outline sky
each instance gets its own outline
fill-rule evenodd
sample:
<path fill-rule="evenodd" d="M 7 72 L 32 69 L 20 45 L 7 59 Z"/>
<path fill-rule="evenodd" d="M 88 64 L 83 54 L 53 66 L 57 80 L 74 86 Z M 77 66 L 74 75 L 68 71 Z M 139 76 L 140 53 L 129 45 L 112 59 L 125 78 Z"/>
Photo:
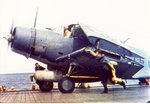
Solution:
<path fill-rule="evenodd" d="M 33 27 L 37 7 L 39 7 L 38 16 L 37 21 L 36 28 L 43 29 L 47 27 L 52 28 L 60 27 L 74 23 L 83 23 L 89 26 L 93 27 L 118 40 L 124 40 L 130 38 L 125 44 L 140 48 L 144 50 L 150 54 L 150 48 L 148 44 L 150 44 L 150 0 L 0 0 L 0 74 L 5 73 L 23 73 L 34 72 L 34 63 L 38 61 L 32 59 L 28 59 L 24 56 L 18 54 L 11 51 L 10 47 L 8 47 L 7 41 L 2 38 L 10 34 L 10 29 L 11 25 L 16 26 Z M 46 64 L 39 63 L 41 64 L 46 67 Z"/>

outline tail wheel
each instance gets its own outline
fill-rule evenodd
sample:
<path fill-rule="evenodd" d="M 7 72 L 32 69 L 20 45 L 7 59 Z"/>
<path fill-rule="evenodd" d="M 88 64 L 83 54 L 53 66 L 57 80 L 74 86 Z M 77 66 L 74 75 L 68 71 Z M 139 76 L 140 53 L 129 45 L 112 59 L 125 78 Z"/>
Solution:
<path fill-rule="evenodd" d="M 75 87 L 75 83 L 69 78 L 63 77 L 65 78 L 63 78 L 58 82 L 58 86 L 59 90 L 63 93 L 72 93 L 74 91 Z"/>
<path fill-rule="evenodd" d="M 38 82 L 40 84 L 38 84 L 41 91 L 44 92 L 48 92 L 52 90 L 53 88 L 53 82 L 49 81 L 42 81 Z"/>

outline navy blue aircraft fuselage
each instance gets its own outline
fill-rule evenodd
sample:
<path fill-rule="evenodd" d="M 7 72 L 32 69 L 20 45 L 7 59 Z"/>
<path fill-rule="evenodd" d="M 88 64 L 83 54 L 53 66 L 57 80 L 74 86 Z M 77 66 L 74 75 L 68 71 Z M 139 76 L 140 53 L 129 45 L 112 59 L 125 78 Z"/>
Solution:
<path fill-rule="evenodd" d="M 99 62 L 93 57 L 87 54 L 83 49 L 87 47 L 93 49 L 91 50 L 101 49 L 105 56 L 109 58 L 110 60 L 118 62 L 118 65 L 114 68 L 116 68 L 116 76 L 125 79 L 132 79 L 135 74 L 144 67 L 145 63 L 145 58 L 141 56 L 135 52 L 131 51 L 128 47 L 123 46 L 119 43 L 103 34 L 96 32 L 87 26 L 76 24 L 74 27 L 72 34 L 70 38 L 64 38 L 64 36 L 52 30 L 38 30 L 33 28 L 29 28 L 17 27 L 14 30 L 12 34 L 11 41 L 11 47 L 13 51 L 23 55 L 29 58 L 29 57 L 47 64 L 48 68 L 48 70 L 53 71 L 58 71 L 62 73 L 62 75 L 63 75 L 67 74 L 69 69 L 71 65 L 76 66 L 71 71 L 70 77 L 73 81 L 78 82 L 83 82 L 100 81 L 101 79 L 101 66 Z M 52 80 L 48 80 L 52 82 L 54 81 Z"/>

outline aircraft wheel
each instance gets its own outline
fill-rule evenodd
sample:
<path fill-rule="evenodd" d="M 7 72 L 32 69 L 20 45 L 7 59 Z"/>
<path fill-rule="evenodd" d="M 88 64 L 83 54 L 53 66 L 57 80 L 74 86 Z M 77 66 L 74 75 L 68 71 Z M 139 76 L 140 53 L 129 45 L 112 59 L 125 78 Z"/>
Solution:
<path fill-rule="evenodd" d="M 63 77 L 65 78 L 63 78 L 58 82 L 58 86 L 59 90 L 63 93 L 72 93 L 74 91 L 75 87 L 75 83 L 69 78 Z"/>
<path fill-rule="evenodd" d="M 40 81 L 40 84 L 38 84 L 41 91 L 44 92 L 48 92 L 52 90 L 53 88 L 53 82 L 49 81 Z"/>

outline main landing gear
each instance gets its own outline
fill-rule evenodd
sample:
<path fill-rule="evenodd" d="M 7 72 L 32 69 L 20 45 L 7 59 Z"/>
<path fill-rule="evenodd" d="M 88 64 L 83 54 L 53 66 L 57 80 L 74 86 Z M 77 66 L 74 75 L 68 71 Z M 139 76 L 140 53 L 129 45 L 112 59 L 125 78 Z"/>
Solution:
<path fill-rule="evenodd" d="M 63 74 L 61 73 L 56 72 L 52 71 L 40 71 L 35 73 L 35 76 L 36 82 L 39 86 L 40 90 L 43 92 L 48 92 L 52 90 L 53 88 L 53 82 L 55 81 L 57 82 L 58 80 L 58 90 L 59 88 L 60 92 L 65 93 L 72 93 L 74 91 L 75 87 L 75 83 L 71 77 L 70 79 L 70 76 L 77 66 L 80 66 L 76 63 L 74 62 L 70 64 L 67 74 L 63 76 Z"/>
<path fill-rule="evenodd" d="M 71 63 L 68 71 L 65 77 L 62 78 L 58 83 L 58 90 L 59 88 L 60 92 L 65 93 L 72 93 L 74 91 L 75 87 L 75 83 L 72 79 L 71 81 L 70 75 L 76 67 L 78 65 L 75 63 Z"/>
<path fill-rule="evenodd" d="M 58 86 L 59 90 L 63 93 L 72 93 L 74 91 L 75 87 L 75 83 L 68 77 L 65 77 L 63 78 L 59 81 Z"/>
<path fill-rule="evenodd" d="M 52 90 L 53 88 L 53 82 L 49 81 L 36 81 L 36 82 L 39 86 L 40 90 L 43 92 L 48 92 Z"/>

